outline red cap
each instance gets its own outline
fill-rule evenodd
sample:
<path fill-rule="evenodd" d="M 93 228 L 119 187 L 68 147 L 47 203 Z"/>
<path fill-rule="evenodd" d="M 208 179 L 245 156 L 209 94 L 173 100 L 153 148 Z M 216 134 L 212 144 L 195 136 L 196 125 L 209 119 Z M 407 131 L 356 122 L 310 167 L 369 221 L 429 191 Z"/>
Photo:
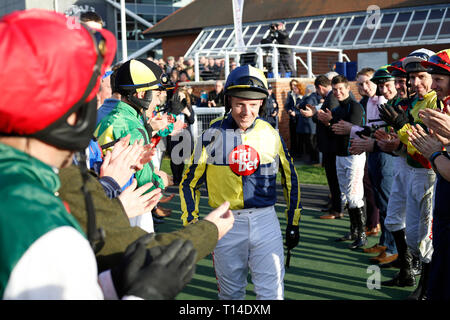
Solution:
<path fill-rule="evenodd" d="M 22 11 L 17 11 L 3 17 L 0 21 L 0 60 L 2 64 L 0 71 L 0 86 L 2 90 L 0 97 L 0 132 L 18 135 L 25 135 L 32 134 L 47 127 L 62 116 L 81 99 L 87 88 L 95 67 L 97 59 L 96 43 L 88 30 L 84 27 L 73 23 L 64 15 L 56 12 L 37 9 Z M 104 58 L 100 74 L 104 74 L 107 67 L 112 63 L 116 50 L 116 40 L 113 34 L 105 29 L 95 31 L 100 33 L 106 43 L 101 50 Z M 85 101 L 95 98 L 101 80 L 98 76 L 96 85 Z"/>
<path fill-rule="evenodd" d="M 438 74 L 450 75 L 450 49 L 446 49 L 436 53 L 435 55 L 431 56 L 429 60 L 427 61 L 422 61 L 421 64 L 428 69 L 427 71 L 431 74 L 435 73 Z"/>

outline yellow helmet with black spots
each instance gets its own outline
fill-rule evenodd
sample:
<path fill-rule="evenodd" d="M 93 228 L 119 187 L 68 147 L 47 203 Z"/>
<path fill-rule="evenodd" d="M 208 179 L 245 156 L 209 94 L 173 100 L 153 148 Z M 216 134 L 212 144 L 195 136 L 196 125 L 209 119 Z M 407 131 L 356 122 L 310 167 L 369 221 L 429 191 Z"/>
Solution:
<path fill-rule="evenodd" d="M 126 96 L 130 93 L 152 90 L 164 89 L 170 80 L 167 75 L 163 73 L 162 69 L 156 64 L 151 61 L 144 59 L 131 59 L 123 64 L 117 71 L 117 74 L 115 80 L 115 84 L 118 92 Z"/>

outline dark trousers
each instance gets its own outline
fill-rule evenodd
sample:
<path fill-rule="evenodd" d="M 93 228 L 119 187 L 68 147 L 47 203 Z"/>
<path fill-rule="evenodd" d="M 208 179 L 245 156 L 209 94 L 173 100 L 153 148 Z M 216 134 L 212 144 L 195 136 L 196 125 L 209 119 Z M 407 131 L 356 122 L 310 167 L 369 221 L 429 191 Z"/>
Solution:
<path fill-rule="evenodd" d="M 366 225 L 369 230 L 375 227 L 379 224 L 379 210 L 376 204 L 374 193 L 370 178 L 368 171 L 368 161 L 366 160 L 364 171 L 363 185 L 364 187 L 364 194 L 366 202 L 366 214 L 367 216 Z"/>
<path fill-rule="evenodd" d="M 299 135 L 301 146 L 300 150 L 302 150 L 302 152 L 305 156 L 309 154 L 309 160 L 311 163 L 315 163 L 319 162 L 319 153 L 317 149 L 317 142 L 316 135 L 314 134 L 307 134 L 301 133 Z"/>
<path fill-rule="evenodd" d="M 291 156 L 293 157 L 297 157 L 300 155 L 299 144 L 299 139 L 298 139 L 296 130 L 297 122 L 294 120 L 290 119 L 289 123 L 290 141 L 290 149 L 289 151 Z"/>
<path fill-rule="evenodd" d="M 322 160 L 322 166 L 324 167 L 331 195 L 332 210 L 339 213 L 343 211 L 341 200 L 341 193 L 338 181 L 337 173 L 336 168 L 336 153 L 323 153 Z"/>
<path fill-rule="evenodd" d="M 374 193 L 376 203 L 379 210 L 379 217 L 381 229 L 380 245 L 386 246 L 389 253 L 395 253 L 397 252 L 394 238 L 391 232 L 386 229 L 384 223 L 387 212 L 387 208 L 391 187 L 393 180 L 393 156 L 383 152 L 370 152 L 368 156 L 368 170 Z"/>
<path fill-rule="evenodd" d="M 296 75 L 292 75 L 294 69 L 292 61 L 293 61 L 293 56 L 289 53 L 280 52 L 278 67 L 279 65 L 279 72 L 282 78 L 286 76 L 286 73 L 291 72 L 291 77 L 295 76 Z"/>

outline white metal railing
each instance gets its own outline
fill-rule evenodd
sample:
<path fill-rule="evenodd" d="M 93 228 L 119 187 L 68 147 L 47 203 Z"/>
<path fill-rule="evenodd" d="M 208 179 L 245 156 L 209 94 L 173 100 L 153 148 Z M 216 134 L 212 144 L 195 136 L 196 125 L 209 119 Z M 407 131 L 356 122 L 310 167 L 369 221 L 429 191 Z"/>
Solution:
<path fill-rule="evenodd" d="M 194 139 L 196 140 L 198 136 L 202 134 L 202 132 L 208 128 L 211 121 L 216 118 L 223 116 L 225 113 L 225 107 L 217 107 L 211 108 L 199 107 L 193 106 L 195 117 L 195 121 L 191 128 L 191 132 Z"/>
<path fill-rule="evenodd" d="M 196 51 L 193 58 L 195 63 L 194 67 L 195 75 L 195 81 L 200 81 L 199 66 L 199 55 L 206 55 L 218 58 L 225 58 L 225 77 L 226 79 L 230 71 L 229 66 L 229 59 L 234 56 L 235 60 L 239 65 L 239 59 L 241 54 L 254 53 L 257 55 L 257 67 L 264 70 L 263 62 L 263 58 L 265 54 L 263 48 L 268 48 L 267 55 L 267 59 L 271 64 L 273 76 L 275 78 L 279 78 L 278 66 L 279 56 L 279 48 L 287 48 L 292 50 L 292 54 L 298 59 L 306 69 L 308 73 L 308 78 L 313 78 L 314 74 L 312 68 L 312 52 L 333 52 L 338 53 L 338 62 L 343 62 L 345 60 L 350 61 L 347 55 L 343 54 L 343 49 L 326 48 L 275 44 L 262 44 L 258 45 L 248 46 L 240 50 L 236 48 L 226 49 L 209 49 L 204 54 L 203 50 Z M 307 59 L 306 64 L 301 58 L 296 56 L 297 53 L 307 53 Z M 294 68 L 296 68 L 296 64 L 294 62 Z"/>

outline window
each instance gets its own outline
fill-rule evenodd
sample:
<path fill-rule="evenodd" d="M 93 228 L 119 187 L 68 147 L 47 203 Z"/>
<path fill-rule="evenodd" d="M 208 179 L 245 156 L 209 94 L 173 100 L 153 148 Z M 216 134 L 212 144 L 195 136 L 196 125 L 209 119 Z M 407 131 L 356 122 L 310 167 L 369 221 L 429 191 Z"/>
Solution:
<path fill-rule="evenodd" d="M 365 21 L 365 17 L 363 16 L 356 16 L 358 17 L 353 17 L 353 19 L 345 34 L 343 39 L 341 45 L 346 45 L 352 44 L 362 28 L 365 29 L 367 25 L 363 24 Z"/>
<path fill-rule="evenodd" d="M 244 43 L 247 44 L 250 39 L 254 34 L 257 28 L 257 26 L 250 26 L 247 31 L 243 37 Z"/>
<path fill-rule="evenodd" d="M 331 32 L 336 22 L 336 18 L 329 18 L 327 19 L 326 19 L 312 44 L 312 46 L 317 47 L 323 46 L 326 40 L 328 39 Z"/>
<path fill-rule="evenodd" d="M 308 21 L 301 21 L 297 26 L 294 32 L 291 37 L 291 44 L 296 45 L 303 33 L 308 24 Z"/>
<path fill-rule="evenodd" d="M 447 10 L 445 20 L 442 25 L 439 36 L 439 38 L 450 38 L 450 10 L 448 7 Z"/>
<path fill-rule="evenodd" d="M 428 10 L 426 11 L 415 11 L 410 23 L 405 35 L 404 36 L 403 41 L 417 41 L 423 27 L 424 26 L 427 19 L 428 14 Z"/>
<path fill-rule="evenodd" d="M 369 35 L 365 35 L 364 39 L 359 38 L 366 43 L 370 42 L 370 37 L 373 33 L 373 37 L 371 43 L 381 43 L 386 41 L 389 33 L 393 25 L 396 20 L 396 15 L 395 13 L 391 13 L 389 14 L 383 14 L 380 24 L 377 29 L 373 30 L 368 30 L 371 31 L 369 37 Z"/>
<path fill-rule="evenodd" d="M 423 31 L 422 38 L 421 36 L 420 40 L 430 40 L 435 39 L 436 36 L 439 30 L 440 25 L 445 12 L 445 9 L 434 9 L 436 10 L 431 10 L 430 13 L 428 20 Z"/>
<path fill-rule="evenodd" d="M 222 48 L 232 32 L 232 29 L 226 29 L 225 31 L 220 38 L 220 39 L 217 43 L 215 47 L 216 48 Z"/>
<path fill-rule="evenodd" d="M 402 39 L 407 26 L 409 21 L 411 17 L 411 12 L 403 12 L 398 14 L 397 20 L 392 29 L 390 36 L 388 40 L 390 42 L 396 42 L 398 43 Z"/>
<path fill-rule="evenodd" d="M 329 46 L 333 47 L 337 47 L 339 44 L 347 27 L 349 24 L 351 19 L 347 17 L 341 19 L 335 29 L 332 35 L 332 40 L 330 40 Z"/>
<path fill-rule="evenodd" d="M 311 42 L 313 39 L 321 23 L 321 20 L 314 20 L 311 24 L 308 30 L 303 36 L 303 38 L 301 38 L 300 43 L 297 45 L 310 46 Z"/>

